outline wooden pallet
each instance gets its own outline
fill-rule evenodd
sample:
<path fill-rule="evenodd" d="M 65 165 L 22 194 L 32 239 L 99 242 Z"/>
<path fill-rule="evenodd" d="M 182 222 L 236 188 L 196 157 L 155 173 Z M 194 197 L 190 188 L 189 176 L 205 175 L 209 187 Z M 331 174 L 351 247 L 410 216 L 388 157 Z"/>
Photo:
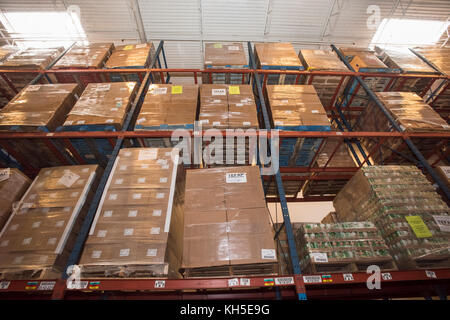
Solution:
<path fill-rule="evenodd" d="M 310 262 L 302 268 L 308 273 L 324 273 L 357 272 L 366 272 L 368 266 L 373 265 L 377 265 L 381 271 L 393 271 L 398 270 L 396 263 L 392 259 L 384 260 L 379 260 L 371 259 L 366 261 L 342 262 L 318 263 Z"/>
<path fill-rule="evenodd" d="M 184 278 L 207 278 L 212 277 L 217 278 L 239 276 L 250 276 L 273 275 L 278 275 L 278 263 L 260 263 L 258 264 L 249 264 L 235 265 L 219 266 L 207 267 L 189 268 L 185 268 L 182 272 Z"/>
<path fill-rule="evenodd" d="M 168 278 L 169 270 L 169 263 L 164 263 L 162 264 L 132 265 L 81 265 L 81 277 L 84 278 L 149 278 L 147 277 L 156 278 Z"/>
<path fill-rule="evenodd" d="M 62 271 L 54 267 L 47 267 L 45 268 L 35 268 L 13 269 L 6 269 L 0 270 L 0 279 L 17 280 L 35 280 L 52 279 L 56 279 L 61 278 Z"/>

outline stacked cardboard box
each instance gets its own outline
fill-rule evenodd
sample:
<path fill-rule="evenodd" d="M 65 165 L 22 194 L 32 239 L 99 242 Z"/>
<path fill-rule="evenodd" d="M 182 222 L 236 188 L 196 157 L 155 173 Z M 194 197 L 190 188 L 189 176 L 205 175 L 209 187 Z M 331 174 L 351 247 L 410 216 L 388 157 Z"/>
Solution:
<path fill-rule="evenodd" d="M 408 92 L 377 92 L 376 95 L 403 131 L 408 132 L 448 132 L 450 128 L 446 121 L 439 116 L 429 105 L 425 103 L 421 97 L 414 93 Z M 372 159 L 377 163 L 399 163 L 408 161 L 393 152 L 392 150 L 398 150 L 412 157 L 414 157 L 408 147 L 399 150 L 399 148 L 403 143 L 403 139 L 389 139 L 375 153 L 373 150 L 378 143 L 377 139 L 369 138 L 363 138 L 361 141 L 371 155 Z M 384 132 L 395 131 L 391 123 L 378 106 L 372 101 L 358 120 L 355 128 L 359 131 L 379 131 Z M 423 155 L 427 158 L 433 153 L 436 148 L 446 148 L 444 141 L 438 141 L 435 139 L 413 139 L 413 141 Z"/>
<path fill-rule="evenodd" d="M 123 127 L 126 117 L 131 106 L 137 91 L 137 86 L 135 82 L 114 82 L 112 83 L 92 83 L 88 84 L 85 90 L 68 115 L 62 126 L 58 128 L 58 131 L 120 131 Z M 88 163 L 97 163 L 96 156 L 87 143 L 85 139 L 72 139 L 72 143 L 81 157 Z M 96 153 L 106 157 L 112 152 L 113 147 L 107 139 L 93 139 L 95 145 Z"/>
<path fill-rule="evenodd" d="M 184 216 L 184 244 L 182 265 L 185 277 L 239 276 L 244 275 L 272 274 L 277 272 L 277 260 L 274 239 L 274 235 L 265 201 L 258 167 L 244 166 L 235 167 L 188 170 L 186 177 L 186 186 Z"/>
<path fill-rule="evenodd" d="M 340 48 L 341 51 L 355 71 L 369 73 L 398 73 L 400 70 L 391 69 L 380 60 L 376 55 L 374 51 L 364 48 L 350 47 L 352 48 Z M 358 81 L 356 79 L 349 81 L 343 95 L 338 98 L 338 100 L 342 107 L 365 107 L 371 99 L 365 90 L 360 85 Z M 364 76 L 364 81 L 373 92 L 381 92 L 389 89 L 392 78 L 388 77 L 372 76 Z M 362 113 L 359 110 L 351 111 L 349 109 L 348 114 L 357 117 Z M 353 124 L 354 120 L 348 120 Z"/>
<path fill-rule="evenodd" d="M 78 234 L 81 224 L 86 213 L 96 187 L 98 178 L 100 174 L 98 165 L 84 165 L 47 168 L 42 169 L 30 187 L 22 198 L 0 234 L 0 268 L 1 276 L 7 278 L 54 278 L 60 276 Z"/>
<path fill-rule="evenodd" d="M 436 171 L 444 182 L 445 182 L 448 188 L 450 188 L 450 166 L 438 166 L 437 168 L 436 166 Z"/>
<path fill-rule="evenodd" d="M 200 91 L 200 101 L 199 122 L 204 130 L 215 128 L 220 130 L 231 129 L 258 129 L 258 124 L 257 111 L 252 89 L 251 85 L 218 85 L 206 84 L 201 86 Z M 232 143 L 225 144 L 226 139 L 224 136 L 223 163 L 236 164 L 249 164 L 256 163 L 256 139 L 242 138 L 234 139 Z M 212 164 L 212 158 L 208 158 L 214 153 L 208 147 L 206 160 L 208 164 Z M 227 160 L 227 152 L 229 156 Z"/>
<path fill-rule="evenodd" d="M 279 271 L 279 275 L 290 275 L 294 273 L 292 266 L 289 247 L 288 243 L 287 236 L 283 223 L 274 223 L 274 230 L 279 231 L 277 240 L 275 239 L 277 247 L 277 251 Z M 291 223 L 294 235 L 296 235 L 298 230 L 302 225 L 302 223 Z"/>
<path fill-rule="evenodd" d="M 175 278 L 179 276 L 178 270 L 181 262 L 183 233 L 183 214 L 182 210 L 184 177 L 182 168 L 178 164 L 178 150 L 170 148 L 131 148 L 120 150 L 103 194 L 80 261 L 82 275 L 88 276 L 123 276 L 127 277 L 136 276 L 168 277 Z"/>
<path fill-rule="evenodd" d="M 35 132 L 41 131 L 48 132 L 53 131 L 64 122 L 64 120 L 72 108 L 81 92 L 80 87 L 76 84 L 44 84 L 42 85 L 29 85 L 22 91 L 0 111 L 0 131 Z M 42 140 L 18 140 L 14 145 L 21 154 L 29 161 L 32 166 L 41 167 L 48 165 L 57 165 L 61 163 L 47 147 Z"/>
<path fill-rule="evenodd" d="M 0 77 L 0 108 L 7 104 L 11 98 L 15 96 L 14 92 L 3 78 L 4 77 Z M 2 46 L 4 47 L 0 47 L 0 63 L 5 60 L 12 54 L 18 50 L 14 47 L 6 46 Z M 8 76 L 7 74 L 4 75 Z"/>
<path fill-rule="evenodd" d="M 273 70 L 302 70 L 304 69 L 291 43 L 255 43 L 254 47 L 255 49 L 256 63 L 258 69 Z M 296 75 L 278 74 L 272 74 L 267 76 L 267 84 L 295 84 L 297 76 Z"/>
<path fill-rule="evenodd" d="M 4 169 L 0 169 L 0 231 L 7 221 L 15 205 L 16 201 L 20 200 L 23 195 L 31 183 L 30 179 L 17 169 L 13 168 L 8 168 Z"/>
<path fill-rule="evenodd" d="M 63 46 L 56 48 L 31 48 L 19 51 L 9 56 L 7 59 L 0 63 L 0 69 L 15 69 L 38 70 L 43 70 L 48 68 L 51 63 L 61 55 L 64 50 Z M 8 77 L 17 89 L 19 90 L 27 86 L 37 75 L 37 73 L 20 73 L 16 74 L 8 74 Z"/>
<path fill-rule="evenodd" d="M 297 244 L 301 260 L 300 262 L 302 271 L 309 273 L 314 273 L 344 271 L 350 272 L 365 271 L 369 265 L 377 265 L 384 270 L 395 270 L 396 266 L 385 242 L 374 224 L 370 222 L 364 221 L 362 222 L 350 222 L 330 224 L 305 224 L 300 227 L 297 232 Z"/>
<path fill-rule="evenodd" d="M 272 124 L 273 128 L 282 130 L 293 131 L 331 131 L 330 122 L 317 94 L 312 85 L 268 85 L 266 88 L 266 97 L 267 105 L 270 106 Z M 283 139 L 280 149 L 280 166 L 309 166 L 322 141 L 322 138 L 293 138 L 291 139 Z"/>
<path fill-rule="evenodd" d="M 313 167 L 320 168 L 328 167 L 329 168 L 357 168 L 357 166 L 349 151 L 347 144 L 342 139 L 332 138 L 328 138 L 324 143 L 314 163 Z M 344 186 L 348 180 L 344 179 L 331 179 L 327 180 L 309 180 L 306 184 L 303 190 L 303 194 L 305 197 L 316 196 L 325 196 L 336 195 Z M 349 175 L 352 173 L 346 172 L 334 172 L 329 174 L 335 176 L 342 176 Z M 316 174 L 323 176 L 328 174 L 326 173 L 318 173 Z"/>
<path fill-rule="evenodd" d="M 450 261 L 448 222 L 450 218 L 450 209 L 437 193 L 432 185 L 417 167 L 411 166 L 370 166 L 361 168 L 335 198 L 333 202 L 340 221 L 370 221 L 375 224 L 383 237 L 399 267 L 406 268 L 449 267 Z"/>
<path fill-rule="evenodd" d="M 145 68 L 149 66 L 150 60 L 154 55 L 155 51 L 154 47 L 152 43 L 144 43 L 142 44 L 117 46 L 112 53 L 105 65 L 106 68 L 130 68 L 134 69 L 139 68 Z M 113 73 L 110 75 L 111 81 L 117 82 L 124 81 L 134 81 L 139 82 L 140 80 L 139 76 L 136 74 L 125 73 L 121 74 Z M 153 78 L 154 82 L 157 82 L 158 79 Z"/>
<path fill-rule="evenodd" d="M 86 45 L 77 45 L 72 47 L 53 67 L 53 69 L 76 68 L 102 68 L 106 60 L 109 56 L 114 47 L 113 43 L 91 43 Z"/>
<path fill-rule="evenodd" d="M 207 43 L 205 46 L 204 63 L 205 69 L 248 69 L 248 65 L 244 50 L 243 43 L 231 43 L 227 44 L 219 43 Z M 202 79 L 202 84 L 242 84 L 248 82 L 248 74 L 216 73 L 204 73 Z"/>
<path fill-rule="evenodd" d="M 427 100 L 440 115 L 448 122 L 450 122 L 450 87 L 447 79 L 441 79 L 434 82 L 431 88 L 433 95 L 429 100 Z M 426 47 L 414 48 L 414 50 L 424 57 L 438 69 L 442 73 L 446 75 L 450 75 L 450 47 Z"/>
<path fill-rule="evenodd" d="M 305 69 L 311 71 L 323 71 L 346 72 L 350 71 L 333 51 L 327 50 L 322 50 L 302 49 L 299 53 L 299 57 Z M 303 83 L 307 84 L 312 84 L 316 90 L 322 103 L 326 108 L 333 107 L 337 97 L 341 95 L 348 81 L 348 76 L 343 81 L 341 76 L 325 75 L 315 75 L 313 76 L 309 75 L 304 78 Z M 339 84 L 340 84 L 340 88 L 338 89 Z"/>

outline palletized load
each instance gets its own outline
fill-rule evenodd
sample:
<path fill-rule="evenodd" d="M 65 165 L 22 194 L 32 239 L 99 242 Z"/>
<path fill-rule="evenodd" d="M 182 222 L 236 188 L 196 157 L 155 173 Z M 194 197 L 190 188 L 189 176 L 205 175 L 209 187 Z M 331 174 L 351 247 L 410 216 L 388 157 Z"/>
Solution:
<path fill-rule="evenodd" d="M 105 63 L 114 47 L 114 43 L 90 43 L 88 44 L 78 44 L 70 48 L 56 63 L 51 69 L 94 69 L 103 68 Z M 94 82 L 106 82 L 107 80 L 103 74 L 95 73 L 87 73 L 83 74 L 73 73 L 56 73 L 49 75 L 55 77 L 59 83 L 63 83 L 76 82 L 85 86 L 89 83 Z"/>
<path fill-rule="evenodd" d="M 111 55 L 104 66 L 108 69 L 126 68 L 133 69 L 140 69 L 148 67 L 151 59 L 156 52 L 152 43 L 144 43 L 142 44 L 128 45 L 116 46 Z M 143 80 L 143 74 L 123 73 L 110 73 L 110 79 L 115 82 L 126 81 L 132 81 L 139 82 Z M 157 79 L 153 78 L 154 82 Z"/>
<path fill-rule="evenodd" d="M 48 168 L 42 169 L 25 194 L 16 206 L 10 218 L 0 234 L 0 277 L 11 279 L 20 278 L 24 279 L 41 278 L 59 278 L 64 270 L 67 261 L 96 188 L 101 169 L 96 165 L 83 165 L 81 166 L 69 166 Z"/>
<path fill-rule="evenodd" d="M 430 89 L 434 94 L 426 101 L 448 122 L 450 122 L 450 85 L 448 85 L 448 79 L 439 79 L 434 82 Z M 446 75 L 450 75 L 450 47 L 438 47 L 435 46 L 431 47 L 424 47 L 414 48 L 414 51 L 421 55 L 436 67 L 437 67 L 440 72 Z"/>
<path fill-rule="evenodd" d="M 217 129 L 221 130 L 230 129 L 239 129 L 246 130 L 259 128 L 256 105 L 251 85 L 231 85 L 203 84 L 200 89 L 200 100 L 199 121 L 203 130 L 212 129 Z M 253 140 L 247 137 L 234 138 L 232 142 L 226 141 L 225 135 L 223 138 L 222 164 L 249 164 L 256 163 L 256 135 Z M 213 162 L 216 150 L 207 146 L 208 142 L 204 142 L 205 153 L 204 160 L 211 165 L 218 164 Z"/>
<path fill-rule="evenodd" d="M 349 77 L 344 77 L 337 75 L 307 75 L 302 81 L 302 83 L 313 85 L 324 107 L 329 108 L 333 107 L 337 97 L 341 95 L 347 84 Z M 321 71 L 344 72 L 348 72 L 349 70 L 339 58 L 335 52 L 328 50 L 323 50 L 301 49 L 299 53 L 299 57 L 305 69 L 309 71 Z"/>
<path fill-rule="evenodd" d="M 383 270 L 396 270 L 396 266 L 386 244 L 374 224 L 370 222 L 365 221 L 363 222 L 350 222 L 330 224 L 302 224 L 296 234 L 302 272 L 308 273 L 349 272 L 365 272 L 369 265 L 377 265 Z"/>
<path fill-rule="evenodd" d="M 0 68 L 14 70 L 20 69 L 25 70 L 44 70 L 49 67 L 51 63 L 61 55 L 64 49 L 63 47 L 57 47 L 55 48 L 29 48 L 15 52 L 2 62 L 0 62 Z M 31 72 L 27 73 L 8 73 L 7 76 L 17 90 L 19 90 L 27 86 L 38 74 L 35 72 Z"/>
<path fill-rule="evenodd" d="M 331 131 L 331 124 L 316 92 L 312 85 L 268 85 L 266 92 L 266 100 L 271 112 L 271 119 L 273 128 L 286 131 Z M 319 138 L 286 138 L 281 142 L 279 159 L 280 166 L 309 166 L 323 139 Z"/>
<path fill-rule="evenodd" d="M 120 131 L 123 127 L 125 121 L 137 91 L 137 86 L 136 82 L 115 82 L 111 83 L 89 83 L 72 109 L 68 114 L 62 126 L 58 127 L 57 131 Z M 92 139 L 92 145 L 85 139 L 71 139 L 71 143 L 75 148 L 79 155 L 87 163 L 97 163 L 100 161 L 107 162 L 107 158 L 111 153 L 114 147 L 107 139 Z"/>
<path fill-rule="evenodd" d="M 29 178 L 16 168 L 7 168 L 3 169 L 0 169 L 0 231 L 7 221 L 15 205 L 16 201 L 20 200 L 23 195 L 29 186 L 31 182 Z"/>
<path fill-rule="evenodd" d="M 178 165 L 178 150 L 171 148 L 131 148 L 121 149 L 116 159 L 98 208 L 79 262 L 82 276 L 93 277 L 163 277 L 178 278 L 182 254 L 183 228 L 183 185 L 184 175 L 182 167 Z"/>
<path fill-rule="evenodd" d="M 259 168 L 255 166 L 241 166 L 234 167 L 187 170 L 184 215 L 184 242 L 182 266 L 182 270 L 185 277 L 219 277 L 277 274 L 277 259 L 274 239 L 274 235 L 264 197 Z"/>
<path fill-rule="evenodd" d="M 372 221 L 380 232 L 399 268 L 434 268 L 450 266 L 450 234 L 448 226 L 450 218 L 450 209 L 437 193 L 432 185 L 417 167 L 411 166 L 369 166 L 361 168 L 335 198 L 333 202 L 339 221 Z"/>
<path fill-rule="evenodd" d="M 205 69 L 247 69 L 249 68 L 245 54 L 244 48 L 242 43 L 205 43 L 204 63 Z M 248 83 L 248 74 L 230 73 L 203 73 L 202 78 L 202 84 L 243 84 Z"/>
<path fill-rule="evenodd" d="M 254 48 L 257 68 L 265 70 L 302 70 L 304 69 L 291 43 L 255 43 Z M 297 75 L 279 74 L 268 74 L 267 77 L 266 84 L 278 85 L 289 84 L 296 84 Z M 264 81 L 265 76 L 261 76 L 261 80 Z"/>
<path fill-rule="evenodd" d="M 340 48 L 341 52 L 349 62 L 355 71 L 367 73 L 397 73 L 400 71 L 393 69 L 391 69 L 378 58 L 373 50 L 365 48 L 349 47 L 351 48 Z M 353 79 L 352 81 L 349 81 L 346 89 L 341 97 L 339 97 L 338 102 L 345 112 L 357 116 L 362 112 L 357 109 L 344 109 L 347 108 L 357 108 L 366 107 L 371 100 L 369 95 L 361 86 L 357 80 Z M 392 77 L 385 77 L 378 75 L 372 76 L 365 76 L 364 81 L 371 90 L 375 92 L 380 92 L 388 90 L 391 86 L 392 82 Z M 350 119 L 352 123 L 354 122 Z"/>
<path fill-rule="evenodd" d="M 17 132 L 51 132 L 61 125 L 72 108 L 81 92 L 81 88 L 76 84 L 44 84 L 40 85 L 29 85 L 4 107 L 0 111 L 0 131 Z M 42 167 L 48 165 L 57 165 L 61 164 L 59 160 L 47 145 L 55 143 L 53 141 L 40 139 L 25 140 L 17 140 L 14 144 L 16 151 L 25 156 L 30 165 L 37 167 Z"/>
<path fill-rule="evenodd" d="M 423 132 L 449 132 L 450 127 L 444 119 L 427 104 L 417 94 L 409 92 L 377 92 L 376 95 L 389 113 L 404 132 L 418 133 Z M 402 138 L 392 139 L 387 139 L 385 143 L 377 150 L 373 150 L 380 140 L 372 138 L 362 138 L 361 140 L 366 149 L 371 155 L 372 159 L 378 164 L 385 163 L 400 163 L 410 161 L 391 150 L 397 150 L 413 159 L 414 157 L 408 146 L 404 142 Z M 372 101 L 360 117 L 355 127 L 357 131 L 376 131 L 385 132 L 394 131 L 396 130 L 380 108 Z M 446 148 L 446 142 L 438 139 L 429 139 L 411 139 L 427 160 L 436 150 Z"/>

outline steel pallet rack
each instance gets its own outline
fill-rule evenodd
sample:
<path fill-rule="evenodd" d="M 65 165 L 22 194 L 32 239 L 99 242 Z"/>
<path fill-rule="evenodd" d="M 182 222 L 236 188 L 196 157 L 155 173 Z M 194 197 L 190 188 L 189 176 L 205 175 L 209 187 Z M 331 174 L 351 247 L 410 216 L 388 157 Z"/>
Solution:
<path fill-rule="evenodd" d="M 348 179 L 363 165 L 370 163 L 370 155 L 377 150 L 371 150 L 359 160 L 357 168 L 328 167 L 329 160 L 324 168 L 304 167 L 282 167 L 275 176 L 279 198 L 266 198 L 281 203 L 284 222 L 281 228 L 285 228 L 288 240 L 293 275 L 270 277 L 249 277 L 249 281 L 243 284 L 230 279 L 181 279 L 177 280 L 147 279 L 83 279 L 80 288 L 70 289 L 65 285 L 68 275 L 64 273 L 60 279 L 50 280 L 0 280 L 0 298 L 16 297 L 33 299 L 48 298 L 58 299 L 133 298 L 161 299 L 166 298 L 289 298 L 299 299 L 356 298 L 375 298 L 406 297 L 422 295 L 429 297 L 436 294 L 444 298 L 450 279 L 450 269 L 398 271 L 383 274 L 382 284 L 383 290 L 368 290 L 365 284 L 368 276 L 364 273 L 317 275 L 305 275 L 301 273 L 287 202 L 331 200 L 330 197 L 298 198 L 286 198 L 282 181 L 297 180 L 323 180 L 337 178 L 333 173 L 347 173 L 339 178 Z M 340 139 L 342 143 L 357 142 L 360 137 L 369 137 L 381 140 L 377 148 L 389 139 L 402 138 L 414 153 L 420 166 L 426 169 L 449 200 L 449 190 L 432 168 L 437 162 L 430 165 L 409 139 L 414 138 L 450 139 L 450 133 L 408 133 L 399 131 L 393 132 L 354 132 L 348 129 L 336 132 L 275 132 L 271 130 L 268 111 L 263 98 L 263 91 L 269 74 L 296 74 L 296 84 L 304 74 L 316 77 L 332 75 L 341 76 L 342 80 L 338 83 L 332 101 L 336 100 L 340 88 L 346 77 L 356 80 L 382 110 L 391 122 L 395 122 L 362 79 L 368 75 L 352 70 L 344 72 L 256 70 L 254 62 L 252 44 L 248 43 L 251 69 L 216 70 L 182 69 L 154 68 L 161 55 L 165 62 L 164 41 L 160 41 L 149 69 L 134 69 L 42 70 L 33 82 L 40 81 L 43 76 L 58 73 L 108 74 L 113 73 L 135 73 L 141 75 L 141 84 L 122 131 L 114 132 L 0 133 L 0 146 L 20 163 L 28 175 L 33 176 L 40 170 L 30 166 L 22 155 L 15 151 L 13 143 L 22 139 L 43 140 L 60 161 L 62 165 L 85 164 L 71 143 L 71 139 L 108 139 L 114 148 L 107 164 L 72 253 L 68 259 L 67 267 L 77 262 L 115 158 L 125 142 L 136 145 L 141 138 L 169 138 L 173 131 L 131 131 L 149 84 L 153 81 L 151 75 L 157 73 L 162 83 L 168 83 L 171 73 L 193 74 L 194 83 L 198 84 L 198 77 L 205 73 L 240 73 L 254 78 L 252 82 L 257 99 L 258 110 L 266 131 L 254 133 L 254 135 L 265 134 L 269 137 L 278 133 L 280 139 L 293 138 L 329 138 Z M 332 113 L 331 118 L 342 126 L 347 119 L 338 106 L 331 103 L 326 109 Z M 445 75 L 420 75 L 430 79 L 429 87 L 437 79 L 450 79 Z M 418 76 L 405 74 L 382 74 L 395 79 Z M 339 50 L 332 46 L 342 60 L 346 62 Z M 6 74 L 17 70 L 0 70 L 0 74 Z M 288 173 L 305 174 L 304 176 L 289 176 Z M 74 158 L 67 158 L 67 150 L 73 154 Z M 262 178 L 270 180 L 274 176 Z M 208 132 L 202 132 L 205 137 Z"/>

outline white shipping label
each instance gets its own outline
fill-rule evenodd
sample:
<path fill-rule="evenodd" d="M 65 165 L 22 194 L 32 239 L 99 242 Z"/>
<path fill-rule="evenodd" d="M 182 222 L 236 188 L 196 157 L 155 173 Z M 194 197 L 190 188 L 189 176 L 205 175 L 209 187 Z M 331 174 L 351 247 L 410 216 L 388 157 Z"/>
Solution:
<path fill-rule="evenodd" d="M 245 104 L 242 103 L 236 103 L 236 107 L 241 107 Z"/>
<path fill-rule="evenodd" d="M 303 279 L 304 283 L 321 283 L 322 281 L 322 279 L 320 275 L 318 276 L 303 276 Z"/>
<path fill-rule="evenodd" d="M 273 249 L 262 249 L 261 251 L 261 255 L 262 259 L 276 259 L 275 250 Z"/>
<path fill-rule="evenodd" d="M 69 281 L 71 282 L 67 282 L 67 289 L 86 289 L 88 285 L 88 281 Z"/>
<path fill-rule="evenodd" d="M 163 177 L 165 178 L 160 178 L 160 183 L 167 183 L 167 178 Z"/>
<path fill-rule="evenodd" d="M 136 193 L 132 195 L 133 199 L 138 200 L 136 199 L 141 199 L 142 198 L 142 194 L 138 193 Z"/>
<path fill-rule="evenodd" d="M 157 149 L 148 149 L 146 150 L 140 150 L 138 158 L 139 161 L 146 160 L 152 160 L 156 159 L 157 155 Z"/>
<path fill-rule="evenodd" d="M 134 231 L 134 229 L 132 228 L 128 228 L 124 229 L 124 236 L 128 236 L 133 235 Z"/>
<path fill-rule="evenodd" d="M 119 184 L 119 185 L 123 183 L 123 178 L 120 178 L 115 180 L 115 184 Z"/>
<path fill-rule="evenodd" d="M 57 241 L 57 238 L 50 238 L 47 243 L 49 244 L 47 245 L 55 245 Z"/>
<path fill-rule="evenodd" d="M 220 126 L 221 122 L 219 121 L 213 121 L 213 126 Z"/>
<path fill-rule="evenodd" d="M 165 288 L 165 280 L 156 280 L 155 283 L 154 287 L 157 288 Z"/>
<path fill-rule="evenodd" d="M 41 221 L 36 221 L 38 222 L 34 222 L 32 225 L 32 228 L 39 228 L 40 224 L 41 226 Z"/>
<path fill-rule="evenodd" d="M 142 178 L 138 178 L 138 183 L 145 183 L 146 182 L 146 178 L 144 177 L 140 177 Z"/>
<path fill-rule="evenodd" d="M 85 124 L 85 121 L 84 120 L 80 120 L 75 123 L 77 124 Z"/>
<path fill-rule="evenodd" d="M 441 169 L 447 178 L 448 179 L 450 179 L 450 166 L 440 166 Z"/>
<path fill-rule="evenodd" d="M 159 199 L 163 199 L 165 195 L 165 193 L 157 193 L 156 198 Z"/>
<path fill-rule="evenodd" d="M 98 250 L 99 251 L 93 251 L 91 257 L 91 258 L 96 259 L 100 258 L 102 251 Z"/>
<path fill-rule="evenodd" d="M 249 126 L 252 124 L 249 122 L 243 122 L 243 125 L 245 126 Z"/>
<path fill-rule="evenodd" d="M 71 195 L 72 198 L 78 197 L 79 193 L 80 192 L 72 192 Z"/>
<path fill-rule="evenodd" d="M 282 121 L 276 120 L 275 123 L 275 125 L 282 125 L 285 123 Z"/>
<path fill-rule="evenodd" d="M 98 84 L 96 88 L 96 91 L 109 91 L 111 86 L 111 84 Z"/>
<path fill-rule="evenodd" d="M 128 217 L 136 217 L 138 213 L 138 210 L 129 210 Z"/>
<path fill-rule="evenodd" d="M 157 254 L 157 249 L 148 249 L 147 252 L 147 254 L 145 255 L 150 256 L 156 256 Z"/>
<path fill-rule="evenodd" d="M 10 175 L 10 168 L 8 168 L 0 170 L 0 182 L 5 180 L 9 179 Z"/>
<path fill-rule="evenodd" d="M 233 51 L 239 51 L 239 46 L 228 46 L 228 50 Z"/>
<path fill-rule="evenodd" d="M 27 87 L 26 91 L 30 92 L 37 91 L 42 87 L 39 85 L 31 85 Z"/>
<path fill-rule="evenodd" d="M 129 256 L 130 250 L 131 249 L 121 249 L 119 253 L 120 257 Z"/>
<path fill-rule="evenodd" d="M 108 210 L 104 212 L 104 217 L 111 217 L 113 212 L 112 210 Z"/>
<path fill-rule="evenodd" d="M 31 243 L 32 238 L 31 237 L 29 238 L 25 238 L 22 243 L 23 245 L 27 245 Z"/>
<path fill-rule="evenodd" d="M 126 165 L 121 165 L 120 167 L 120 171 L 125 171 L 126 170 L 128 166 Z"/>
<path fill-rule="evenodd" d="M 167 94 L 167 87 L 163 87 L 165 88 L 154 88 L 152 92 L 153 95 L 160 95 Z"/>
<path fill-rule="evenodd" d="M 434 271 L 430 271 L 426 270 L 425 271 L 427 277 L 436 279 L 437 277 L 435 272 Z"/>
<path fill-rule="evenodd" d="M 247 183 L 246 173 L 227 173 L 226 176 L 226 183 Z"/>
<path fill-rule="evenodd" d="M 240 278 L 240 285 L 243 286 L 250 286 L 251 282 L 252 281 L 248 278 Z"/>
<path fill-rule="evenodd" d="M 294 278 L 292 277 L 281 277 L 279 278 L 275 278 L 275 285 L 289 285 L 294 284 Z"/>
<path fill-rule="evenodd" d="M 135 45 L 135 47 L 136 49 L 145 48 L 147 47 L 147 44 L 143 43 L 145 44 L 141 44 Z"/>
<path fill-rule="evenodd" d="M 315 113 L 319 113 L 319 110 L 313 110 L 310 112 Z"/>
<path fill-rule="evenodd" d="M 107 230 L 99 230 L 97 234 L 97 237 L 105 237 L 107 233 Z"/>
<path fill-rule="evenodd" d="M 326 253 L 310 253 L 310 255 L 313 259 L 314 262 L 322 263 L 326 263 L 328 262 L 328 258 Z"/>
<path fill-rule="evenodd" d="M 110 193 L 109 200 L 116 200 L 117 198 L 117 194 L 111 194 Z"/>
<path fill-rule="evenodd" d="M 61 184 L 69 188 L 80 178 L 80 176 L 73 172 L 69 171 L 65 173 L 64 174 L 58 181 L 58 184 Z"/>
<path fill-rule="evenodd" d="M 153 216 L 161 216 L 162 212 L 161 210 L 153 210 Z"/>
<path fill-rule="evenodd" d="M 446 232 L 450 232 L 450 216 L 443 216 L 433 215 L 433 217 L 439 227 L 441 231 Z"/>
<path fill-rule="evenodd" d="M 10 282 L 11 281 L 1 281 L 0 284 L 0 290 L 5 290 L 9 288 Z"/>
<path fill-rule="evenodd" d="M 225 88 L 223 89 L 212 89 L 212 95 L 226 95 L 226 90 Z"/>
<path fill-rule="evenodd" d="M 158 227 L 152 227 L 150 233 L 151 234 L 160 234 L 160 228 Z"/>

